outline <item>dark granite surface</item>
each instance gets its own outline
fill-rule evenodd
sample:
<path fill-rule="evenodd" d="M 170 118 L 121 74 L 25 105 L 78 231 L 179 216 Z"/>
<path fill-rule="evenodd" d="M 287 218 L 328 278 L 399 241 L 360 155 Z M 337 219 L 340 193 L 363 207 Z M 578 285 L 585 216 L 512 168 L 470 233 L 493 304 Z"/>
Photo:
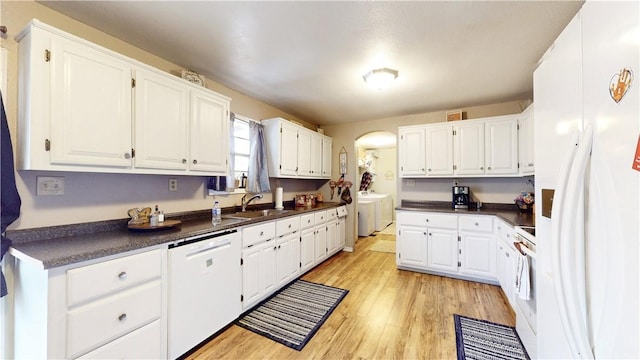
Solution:
<path fill-rule="evenodd" d="M 505 204 L 483 203 L 481 209 L 477 210 L 476 203 L 469 204 L 469 210 L 456 210 L 452 209 L 451 202 L 437 201 L 416 201 L 402 200 L 401 205 L 395 210 L 416 211 L 428 211 L 452 213 L 464 215 L 492 215 L 497 216 L 513 226 L 534 226 L 534 215 L 530 212 L 520 212 L 517 208 L 515 204 Z"/>
<path fill-rule="evenodd" d="M 14 241 L 11 251 L 14 256 L 22 259 L 26 257 L 41 263 L 44 269 L 48 269 L 157 245 L 176 243 L 186 238 L 218 231 L 227 230 L 261 222 L 340 206 L 340 203 L 330 202 L 325 202 L 310 208 L 293 208 L 291 204 L 285 204 L 285 210 L 294 210 L 288 212 L 266 216 L 255 219 L 240 220 L 236 219 L 224 219 L 223 223 L 214 227 L 211 223 L 211 210 L 204 210 L 167 216 L 167 219 L 179 220 L 183 223 L 178 227 L 155 230 L 140 231 L 127 229 L 127 219 L 31 229 L 8 231 L 7 236 Z M 223 216 L 237 210 L 233 209 L 223 209 Z M 265 206 L 249 207 L 249 210 L 265 209 Z"/>

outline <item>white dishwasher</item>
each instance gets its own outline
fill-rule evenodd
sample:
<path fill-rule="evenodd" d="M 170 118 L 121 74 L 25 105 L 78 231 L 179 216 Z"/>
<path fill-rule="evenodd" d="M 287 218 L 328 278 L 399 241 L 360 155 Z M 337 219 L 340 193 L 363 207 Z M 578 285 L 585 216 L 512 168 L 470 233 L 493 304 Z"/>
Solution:
<path fill-rule="evenodd" d="M 229 230 L 192 237 L 170 245 L 168 253 L 169 273 L 168 332 L 168 350 L 169 358 L 176 358 L 188 351 L 236 319 L 241 313 L 241 269 L 240 265 L 241 239 L 237 230 Z"/>

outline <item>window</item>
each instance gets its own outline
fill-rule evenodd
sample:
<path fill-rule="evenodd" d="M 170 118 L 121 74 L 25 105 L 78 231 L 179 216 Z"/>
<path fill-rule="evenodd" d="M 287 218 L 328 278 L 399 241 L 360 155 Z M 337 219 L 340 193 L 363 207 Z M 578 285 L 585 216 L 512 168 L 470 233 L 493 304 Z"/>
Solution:
<path fill-rule="evenodd" d="M 234 179 L 240 181 L 243 174 L 247 177 L 248 173 L 250 148 L 250 138 L 249 121 L 253 121 L 252 119 L 236 114 L 234 124 L 234 135 L 233 139 L 234 143 L 234 151 L 231 155 L 234 159 L 234 166 L 233 173 Z"/>

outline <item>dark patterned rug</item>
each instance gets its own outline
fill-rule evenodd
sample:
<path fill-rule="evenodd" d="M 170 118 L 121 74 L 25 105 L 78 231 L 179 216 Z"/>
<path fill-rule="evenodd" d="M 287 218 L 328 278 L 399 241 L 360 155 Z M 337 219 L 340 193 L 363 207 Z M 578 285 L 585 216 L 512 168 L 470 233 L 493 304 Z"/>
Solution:
<path fill-rule="evenodd" d="M 348 290 L 341 289 L 302 280 L 296 280 L 255 307 L 237 320 L 236 324 L 242 327 L 290 347 L 299 351 L 304 347 L 347 294 Z"/>
<path fill-rule="evenodd" d="M 514 327 L 493 323 L 488 321 L 476 319 L 454 314 L 456 336 L 457 360 L 482 359 L 530 359 Z"/>

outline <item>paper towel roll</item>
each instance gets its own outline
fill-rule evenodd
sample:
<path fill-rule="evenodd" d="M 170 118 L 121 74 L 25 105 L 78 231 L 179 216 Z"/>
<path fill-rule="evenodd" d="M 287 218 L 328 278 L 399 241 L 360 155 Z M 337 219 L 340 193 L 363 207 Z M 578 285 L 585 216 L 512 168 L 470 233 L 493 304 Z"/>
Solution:
<path fill-rule="evenodd" d="M 275 199 L 275 209 L 279 209 L 277 210 L 283 209 L 283 189 L 282 187 L 278 187 L 276 188 Z"/>

